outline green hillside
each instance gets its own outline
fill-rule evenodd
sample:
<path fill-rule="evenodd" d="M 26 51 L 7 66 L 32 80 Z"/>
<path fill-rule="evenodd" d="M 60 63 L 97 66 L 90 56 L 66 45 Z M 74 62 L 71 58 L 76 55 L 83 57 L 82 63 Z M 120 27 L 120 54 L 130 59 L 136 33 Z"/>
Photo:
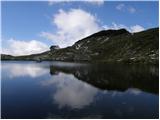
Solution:
<path fill-rule="evenodd" d="M 148 30 L 136 33 L 130 33 L 126 30 L 125 29 L 113 30 L 104 30 L 94 34 L 76 42 L 75 44 L 71 46 L 66 48 L 58 49 L 47 51 L 43 53 L 25 56 L 12 57 L 3 55 L 1 56 L 2 60 L 33 60 L 39 61 L 48 60 L 70 61 L 78 61 L 99 62 L 113 62 L 142 63 L 158 63 L 159 57 L 159 28 L 154 28 Z"/>

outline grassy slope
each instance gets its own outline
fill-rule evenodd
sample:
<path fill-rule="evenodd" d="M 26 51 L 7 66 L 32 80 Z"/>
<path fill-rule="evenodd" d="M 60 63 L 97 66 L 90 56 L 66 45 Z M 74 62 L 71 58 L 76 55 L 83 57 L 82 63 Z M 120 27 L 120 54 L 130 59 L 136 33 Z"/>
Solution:
<path fill-rule="evenodd" d="M 91 40 L 94 41 L 89 43 L 85 45 L 84 44 L 82 50 L 85 46 L 89 46 L 89 50 L 93 52 L 91 53 L 96 53 L 98 52 L 99 54 L 95 56 L 92 56 L 92 60 L 99 61 L 116 61 L 133 62 L 131 61 L 138 62 L 156 62 L 158 59 L 159 41 L 159 32 L 157 27 L 156 29 L 152 29 L 145 31 L 133 34 L 126 34 L 126 33 L 111 37 L 105 42 L 102 41 L 107 38 L 105 36 L 101 39 L 103 40 L 98 40 L 98 38 L 91 38 Z"/>
<path fill-rule="evenodd" d="M 53 51 L 47 51 L 43 53 L 25 56 L 14 57 L 13 59 L 18 60 L 35 60 L 39 59 L 44 60 L 53 60 L 74 61 L 92 61 L 123 62 L 131 62 L 152 63 L 157 63 L 159 55 L 158 56 L 159 46 L 159 28 L 153 28 L 155 29 L 150 29 L 145 31 L 133 34 L 130 33 L 124 29 L 119 30 L 115 30 L 101 31 L 83 39 L 78 41 L 72 46 L 65 48 Z M 2 61 L 4 57 L 2 55 Z"/>

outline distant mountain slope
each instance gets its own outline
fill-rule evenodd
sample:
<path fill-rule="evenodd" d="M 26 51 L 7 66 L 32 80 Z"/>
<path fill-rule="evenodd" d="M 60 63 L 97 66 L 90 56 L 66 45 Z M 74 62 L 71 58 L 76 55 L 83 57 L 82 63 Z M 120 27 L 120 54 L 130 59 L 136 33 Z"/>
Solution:
<path fill-rule="evenodd" d="M 3 61 L 4 60 L 8 60 L 12 59 L 19 60 L 50 60 L 71 61 L 91 61 L 112 62 L 130 62 L 151 63 L 158 63 L 159 55 L 159 28 L 155 28 L 133 34 L 124 29 L 114 30 L 104 30 L 94 34 L 76 42 L 75 44 L 69 47 L 61 49 L 51 50 L 43 53 L 25 56 L 11 57 L 7 57 L 4 55 L 1 56 Z"/>

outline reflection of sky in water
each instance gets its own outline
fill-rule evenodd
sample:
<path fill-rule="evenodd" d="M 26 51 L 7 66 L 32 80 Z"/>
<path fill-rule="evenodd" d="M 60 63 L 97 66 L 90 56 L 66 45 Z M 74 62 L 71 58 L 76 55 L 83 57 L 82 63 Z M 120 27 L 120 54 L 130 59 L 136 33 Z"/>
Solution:
<path fill-rule="evenodd" d="M 5 71 L 7 71 L 9 76 L 12 78 L 13 77 L 29 76 L 33 78 L 43 75 L 48 74 L 49 71 L 43 67 L 35 64 L 30 64 L 23 66 L 23 64 L 13 64 L 5 63 L 7 64 L 2 64 L 2 72 Z"/>
<path fill-rule="evenodd" d="M 77 80 L 74 76 L 69 74 L 70 75 L 63 74 L 65 73 L 60 73 L 59 75 L 55 76 L 50 80 L 46 81 L 42 81 L 42 85 L 47 86 L 51 86 L 56 87 L 56 91 L 53 95 L 53 98 L 54 102 L 58 104 L 60 108 L 65 107 L 63 106 L 68 106 L 72 108 L 81 108 L 85 106 L 90 104 L 93 100 L 95 95 L 97 94 L 98 90 L 95 88 L 81 81 Z"/>
<path fill-rule="evenodd" d="M 17 111 L 22 114 L 35 115 L 39 115 L 41 110 L 43 114 L 42 118 L 64 118 L 67 116 L 78 116 L 82 118 L 103 118 L 105 115 L 108 118 L 124 117 L 136 115 L 138 116 L 144 114 L 148 115 L 157 112 L 155 108 L 159 108 L 155 106 L 158 105 L 158 96 L 154 95 L 150 93 L 144 92 L 137 88 L 130 88 L 124 91 L 112 90 L 101 90 L 83 81 L 77 79 L 73 74 L 69 73 L 58 72 L 58 74 L 50 75 L 49 64 L 47 63 L 40 64 L 38 63 L 6 63 L 2 65 L 2 76 L 3 80 L 2 85 L 2 92 L 7 106 L 18 105 L 13 109 L 12 113 L 16 114 Z M 23 109 L 18 110 L 18 108 L 23 108 L 23 106 L 32 106 L 28 107 L 24 111 L 28 111 L 28 113 L 24 113 L 23 114 Z M 61 67 L 65 66 L 65 63 L 62 64 L 58 63 Z M 7 89 L 7 85 L 11 87 Z M 72 68 L 75 65 L 71 64 Z M 4 89 L 7 91 L 3 91 Z M 69 64 L 66 65 L 69 66 Z"/>
<path fill-rule="evenodd" d="M 60 109 L 65 106 L 67 106 L 73 108 L 82 108 L 87 105 L 91 104 L 94 98 L 98 92 L 98 91 L 101 92 L 98 89 L 88 84 L 78 80 L 72 75 L 67 75 L 63 73 L 58 74 L 60 75 L 54 76 L 53 76 L 51 80 L 43 81 L 42 80 L 42 85 L 47 86 L 51 86 L 56 87 L 56 91 L 57 92 L 53 93 L 53 98 L 54 102 L 58 104 Z M 137 89 L 132 88 L 125 92 L 131 94 L 138 95 L 142 92 L 141 91 Z M 111 96 L 114 97 L 114 96 L 123 94 L 124 93 L 114 91 Z M 106 94 L 109 92 L 106 90 L 101 93 Z"/>

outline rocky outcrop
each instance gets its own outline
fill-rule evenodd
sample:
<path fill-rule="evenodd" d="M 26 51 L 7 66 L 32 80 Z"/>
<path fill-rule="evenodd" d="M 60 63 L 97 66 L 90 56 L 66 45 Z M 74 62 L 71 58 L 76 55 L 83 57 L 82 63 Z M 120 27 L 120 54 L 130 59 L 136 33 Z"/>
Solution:
<path fill-rule="evenodd" d="M 54 45 L 50 47 L 50 51 L 54 51 L 60 49 L 60 47 L 56 45 Z"/>

